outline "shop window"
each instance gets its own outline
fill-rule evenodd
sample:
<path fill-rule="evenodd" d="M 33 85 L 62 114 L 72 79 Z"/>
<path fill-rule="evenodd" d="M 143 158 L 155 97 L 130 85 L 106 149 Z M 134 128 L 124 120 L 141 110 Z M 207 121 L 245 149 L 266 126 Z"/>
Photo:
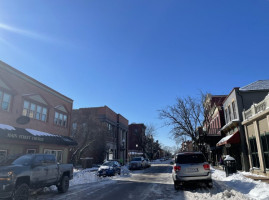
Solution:
<path fill-rule="evenodd" d="M 65 127 L 67 126 L 67 115 L 59 112 L 55 111 L 54 124 L 59 125 Z"/>
<path fill-rule="evenodd" d="M 253 167 L 261 168 L 260 167 L 260 166 L 257 147 L 256 140 L 256 139 L 254 136 L 253 138 L 249 138 L 250 147 L 251 151 L 252 163 Z"/>
<path fill-rule="evenodd" d="M 7 150 L 0 150 L 0 161 L 6 158 L 7 154 Z"/>
<path fill-rule="evenodd" d="M 25 116 L 27 116 L 31 118 L 43 121 L 46 121 L 47 119 L 47 108 L 32 102 L 28 101 L 25 100 L 24 103 L 23 107 L 23 111 L 22 115 Z"/>
<path fill-rule="evenodd" d="M 45 149 L 44 152 L 46 154 L 50 154 L 55 155 L 57 162 L 58 162 L 62 163 L 63 155 L 62 150 L 57 150 Z"/>
<path fill-rule="evenodd" d="M 265 165 L 268 170 L 269 168 L 269 132 L 262 134 L 261 137 L 262 144 L 264 157 L 265 159 Z"/>
<path fill-rule="evenodd" d="M 29 154 L 35 154 L 36 153 L 36 149 L 27 149 L 26 153 Z"/>
<path fill-rule="evenodd" d="M 1 91 L 0 92 L 0 104 L 1 110 L 7 111 L 11 110 L 10 109 L 11 95 L 5 92 Z"/>

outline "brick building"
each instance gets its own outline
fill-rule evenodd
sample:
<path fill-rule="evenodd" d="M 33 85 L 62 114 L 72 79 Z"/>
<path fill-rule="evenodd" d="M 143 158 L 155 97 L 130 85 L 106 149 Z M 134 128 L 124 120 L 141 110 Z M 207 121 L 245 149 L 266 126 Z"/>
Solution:
<path fill-rule="evenodd" d="M 69 147 L 77 143 L 70 138 L 70 124 L 73 100 L 65 96 L 43 84 L 8 65 L 1 61 L 0 62 L 0 144 L 0 159 L 9 155 L 31 153 L 44 153 L 55 154 L 59 162 L 68 162 Z"/>
<path fill-rule="evenodd" d="M 84 118 L 92 117 L 97 119 L 103 123 L 107 126 L 108 135 L 107 133 L 104 139 L 106 143 L 106 154 L 104 159 L 110 160 L 115 159 L 125 163 L 127 159 L 127 146 L 128 120 L 121 115 L 114 112 L 113 110 L 106 106 L 102 107 L 82 108 L 73 110 L 72 116 L 73 132 L 76 135 L 76 127 L 82 126 L 85 121 L 80 121 Z"/>
<path fill-rule="evenodd" d="M 138 154 L 144 154 L 143 149 L 145 134 L 146 127 L 145 125 L 141 123 L 142 124 L 134 124 L 134 123 L 129 125 L 128 138 L 128 148 L 130 156 Z"/>

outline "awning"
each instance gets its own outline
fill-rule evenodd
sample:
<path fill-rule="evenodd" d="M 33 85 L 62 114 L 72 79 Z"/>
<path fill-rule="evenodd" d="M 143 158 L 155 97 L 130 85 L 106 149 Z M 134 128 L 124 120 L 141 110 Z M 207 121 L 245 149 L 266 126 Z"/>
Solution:
<path fill-rule="evenodd" d="M 38 131 L 33 129 L 26 129 L 14 127 L 8 125 L 2 124 L 0 124 L 0 138 L 8 139 L 12 140 L 21 141 L 34 142 L 52 144 L 64 145 L 69 146 L 73 146 L 77 145 L 77 142 L 72 139 L 72 138 L 65 136 L 58 135 L 45 132 Z"/>
<path fill-rule="evenodd" d="M 216 145 L 217 146 L 219 146 L 227 144 L 236 144 L 240 142 L 240 135 L 238 130 L 237 132 L 231 135 L 229 135 L 221 139 Z"/>

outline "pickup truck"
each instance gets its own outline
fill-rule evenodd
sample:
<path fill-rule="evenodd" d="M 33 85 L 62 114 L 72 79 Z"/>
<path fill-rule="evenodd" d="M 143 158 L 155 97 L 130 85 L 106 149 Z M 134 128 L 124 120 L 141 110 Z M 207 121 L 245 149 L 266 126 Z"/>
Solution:
<path fill-rule="evenodd" d="M 0 198 L 10 198 L 14 200 L 20 199 L 21 200 L 27 200 L 29 196 L 29 189 L 36 189 L 56 185 L 60 193 L 63 193 L 67 191 L 69 187 L 69 180 L 73 178 L 73 164 L 61 164 L 57 163 L 54 155 L 46 154 L 28 154 L 17 157 L 11 157 L 0 161 Z"/>

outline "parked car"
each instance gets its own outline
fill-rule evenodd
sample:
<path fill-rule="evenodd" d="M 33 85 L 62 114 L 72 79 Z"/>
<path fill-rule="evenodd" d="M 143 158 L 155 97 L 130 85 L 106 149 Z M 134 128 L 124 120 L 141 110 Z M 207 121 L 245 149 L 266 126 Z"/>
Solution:
<path fill-rule="evenodd" d="M 206 160 L 205 156 L 200 152 L 185 152 L 183 153 L 178 153 L 175 157 L 175 164 L 173 165 L 172 176 L 174 183 L 174 189 L 179 190 L 182 185 L 187 182 L 202 182 L 206 183 L 209 188 L 213 187 L 209 163 Z"/>
<path fill-rule="evenodd" d="M 16 156 L 12 156 L 7 158 L 0 161 L 0 197 L 3 198 L 22 199 L 28 199 L 29 193 L 29 189 L 36 189 L 53 185 L 56 185 L 60 193 L 63 193 L 67 191 L 69 187 L 69 180 L 73 178 L 73 164 L 58 164 L 54 155 L 44 154 L 26 154 L 28 155 Z"/>
<path fill-rule="evenodd" d="M 115 161 L 105 161 L 99 168 L 97 174 L 99 176 L 113 176 L 117 174 L 121 175 L 121 166 L 119 162 Z"/>
<path fill-rule="evenodd" d="M 145 164 L 146 162 L 145 166 L 147 167 L 151 167 L 151 163 L 149 159 L 147 158 L 145 158 Z"/>
<path fill-rule="evenodd" d="M 145 157 L 135 157 L 130 161 L 129 165 L 129 169 L 142 169 L 146 167 L 146 162 L 144 158 Z"/>

